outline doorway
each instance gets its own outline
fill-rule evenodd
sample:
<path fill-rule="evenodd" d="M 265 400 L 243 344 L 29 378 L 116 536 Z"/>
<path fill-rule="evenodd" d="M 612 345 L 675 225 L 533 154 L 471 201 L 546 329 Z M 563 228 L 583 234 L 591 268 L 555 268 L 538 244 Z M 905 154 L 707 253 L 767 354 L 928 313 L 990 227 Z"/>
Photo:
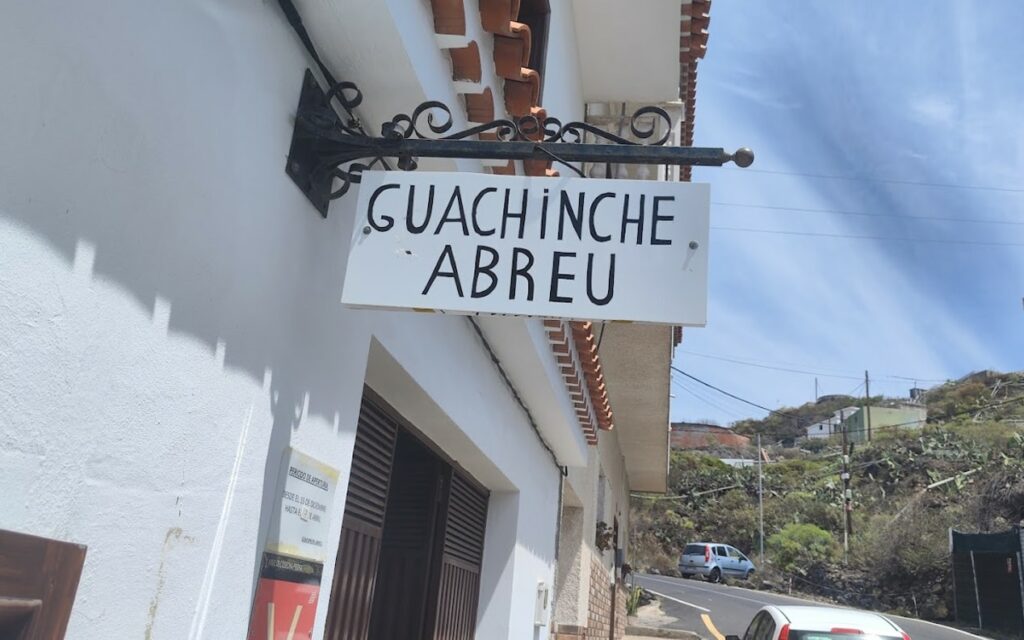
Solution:
<path fill-rule="evenodd" d="M 332 640 L 472 639 L 475 630 L 486 519 L 488 492 L 447 458 L 372 391 L 366 389 L 361 406 L 341 536 L 329 608 L 326 637 Z"/>

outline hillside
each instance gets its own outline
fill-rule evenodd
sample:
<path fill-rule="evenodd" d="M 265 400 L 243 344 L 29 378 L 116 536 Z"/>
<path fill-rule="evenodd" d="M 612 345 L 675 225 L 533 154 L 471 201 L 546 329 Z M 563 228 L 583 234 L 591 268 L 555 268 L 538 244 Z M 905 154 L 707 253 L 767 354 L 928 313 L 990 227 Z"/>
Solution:
<path fill-rule="evenodd" d="M 807 426 L 821 421 L 833 416 L 834 412 L 849 406 L 861 406 L 865 399 L 844 395 L 833 395 L 816 402 L 809 402 L 797 407 L 782 407 L 763 419 L 749 419 L 739 421 L 733 424 L 733 429 L 738 433 L 749 436 L 761 434 L 766 442 L 791 441 L 798 437 L 805 435 Z M 872 401 L 876 403 L 883 401 L 882 397 L 873 397 Z"/>
<path fill-rule="evenodd" d="M 992 371 L 982 371 L 969 374 L 956 381 L 951 381 L 928 390 L 922 400 L 927 407 L 932 421 L 957 412 L 975 410 L 977 418 L 996 420 L 1024 420 L 1024 408 L 1019 403 L 992 406 L 1002 400 L 1011 399 L 1024 393 L 1024 373 L 1000 373 Z M 825 420 L 841 409 L 852 406 L 861 407 L 865 402 L 865 398 L 845 395 L 829 395 L 816 402 L 809 402 L 797 407 L 781 407 L 765 418 L 741 420 L 731 425 L 737 433 L 745 435 L 761 434 L 767 441 L 774 442 L 784 441 L 790 442 L 804 435 L 807 426 Z M 871 396 L 870 402 L 874 407 L 897 401 L 883 396 Z"/>
<path fill-rule="evenodd" d="M 769 450 L 770 463 L 764 469 L 764 516 L 767 559 L 759 575 L 768 588 L 792 588 L 847 603 L 943 620 L 951 614 L 952 597 L 948 549 L 948 528 L 966 531 L 999 531 L 1024 520 L 1024 374 L 981 372 L 927 391 L 924 400 L 929 409 L 929 424 L 922 430 L 891 429 L 878 432 L 872 442 L 857 446 L 850 461 L 853 495 L 853 528 L 847 566 L 842 563 L 843 518 L 840 446 L 836 442 L 819 441 L 817 452 L 794 448 Z M 672 573 L 680 550 L 689 541 L 703 539 L 733 543 L 759 564 L 758 488 L 756 469 L 729 468 L 711 455 L 687 451 L 672 453 L 669 496 L 633 499 L 632 556 L 637 566 Z M 785 426 L 773 418 L 745 422 L 747 428 L 776 436 L 784 432 Z M 810 421 L 831 414 L 832 406 L 817 411 L 806 405 L 800 408 Z"/>

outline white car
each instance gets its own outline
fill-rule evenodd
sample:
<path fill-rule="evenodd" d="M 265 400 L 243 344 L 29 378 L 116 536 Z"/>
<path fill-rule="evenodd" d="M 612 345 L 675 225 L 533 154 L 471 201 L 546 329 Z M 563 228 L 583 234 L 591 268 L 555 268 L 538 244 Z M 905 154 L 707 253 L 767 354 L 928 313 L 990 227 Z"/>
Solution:
<path fill-rule="evenodd" d="M 741 639 L 737 636 L 726 636 L 726 640 L 911 640 L 909 635 L 887 618 L 877 613 L 830 607 L 806 606 L 766 606 L 757 613 Z"/>

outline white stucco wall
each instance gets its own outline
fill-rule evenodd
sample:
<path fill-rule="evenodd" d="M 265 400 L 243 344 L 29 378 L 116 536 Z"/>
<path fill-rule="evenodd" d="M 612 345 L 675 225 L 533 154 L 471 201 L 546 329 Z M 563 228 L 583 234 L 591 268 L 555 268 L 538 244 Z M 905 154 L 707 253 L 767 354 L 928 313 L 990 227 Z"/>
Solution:
<path fill-rule="evenodd" d="M 345 310 L 338 302 L 355 195 L 334 204 L 325 222 L 283 172 L 303 70 L 310 65 L 275 3 L 185 1 L 166 3 L 121 0 L 89 5 L 43 0 L 9 6 L 0 29 L 0 295 L 0 527 L 89 545 L 68 638 L 236 638 L 245 628 L 282 450 L 292 445 L 347 473 L 364 379 L 492 491 L 479 618 L 480 637 L 547 637 L 532 625 L 536 582 L 552 583 L 559 475 L 464 318 Z M 450 88 L 435 45 L 412 0 L 389 0 L 384 9 L 402 19 L 380 28 L 409 36 L 380 44 L 380 56 L 398 61 L 387 67 L 359 65 L 347 79 L 405 79 L 405 110 L 415 95 L 442 97 Z M 322 634 L 334 558 L 328 556 L 315 636 Z M 339 535 L 346 491 L 341 487 L 332 506 L 332 540 Z M 366 94 L 368 105 L 397 100 L 392 93 Z M 346 2 L 317 5 L 343 18 Z M 345 55 L 339 39 L 327 46 L 333 59 Z M 582 104 L 570 91 L 559 100 Z"/>

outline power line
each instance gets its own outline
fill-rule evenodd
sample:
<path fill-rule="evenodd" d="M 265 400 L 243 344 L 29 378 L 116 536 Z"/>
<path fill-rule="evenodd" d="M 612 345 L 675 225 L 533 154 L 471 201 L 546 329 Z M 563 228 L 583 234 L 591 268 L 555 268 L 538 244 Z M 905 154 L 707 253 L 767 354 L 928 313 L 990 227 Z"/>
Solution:
<path fill-rule="evenodd" d="M 736 203 L 712 201 L 711 204 L 721 206 L 739 208 L 760 209 L 778 211 L 806 213 L 819 213 L 853 216 L 890 218 L 913 221 L 918 220 L 931 221 L 963 222 L 967 223 L 1005 225 L 1024 225 L 1024 220 L 1013 220 L 943 216 L 904 215 L 893 213 L 879 213 L 823 208 L 809 208 L 743 203 Z"/>
<path fill-rule="evenodd" d="M 943 188 L 1014 193 L 1024 193 L 1024 188 L 1018 187 L 959 184 L 957 183 L 945 183 L 884 178 L 876 178 L 861 176 L 838 175 L 749 168 L 737 169 L 730 166 L 725 169 L 732 171 L 741 171 L 745 173 L 757 173 L 777 175 L 787 175 L 820 179 L 827 179 L 860 182 L 868 182 L 920 186 L 936 188 Z"/>
<path fill-rule="evenodd" d="M 797 415 L 775 410 L 769 408 L 736 395 L 724 390 L 694 376 L 674 366 L 670 365 L 670 369 L 701 384 L 716 391 L 734 399 L 763 410 L 773 414 L 795 419 L 800 419 Z"/>
<path fill-rule="evenodd" d="M 743 418 L 744 416 L 734 411 L 725 408 L 698 394 L 694 391 L 684 386 L 680 381 L 674 379 L 671 381 L 681 389 L 702 402 L 716 409 L 736 418 Z"/>
<path fill-rule="evenodd" d="M 700 357 L 767 369 L 831 378 L 856 380 L 863 381 L 863 375 L 846 375 L 835 373 L 828 373 L 804 369 L 779 366 L 790 363 L 777 363 L 773 365 L 761 364 L 768 361 L 759 361 L 700 353 L 677 348 L 677 352 Z M 882 375 L 878 378 L 888 378 L 920 382 L 945 382 L 946 378 L 932 378 L 889 375 Z"/>
<path fill-rule="evenodd" d="M 719 410 L 728 415 L 734 419 L 744 419 L 746 416 L 734 410 L 722 406 L 688 388 L 684 386 L 677 380 L 673 380 L 672 382 L 685 392 L 694 397 L 704 404 Z"/>
<path fill-rule="evenodd" d="M 850 376 L 844 375 L 823 373 L 806 370 L 760 364 L 754 362 L 741 360 L 722 356 L 715 356 L 678 349 L 678 352 L 700 357 L 754 367 L 772 370 L 823 377 L 856 380 L 860 380 L 861 376 Z"/>
<path fill-rule="evenodd" d="M 952 240 L 933 238 L 921 238 L 833 233 L 762 229 L 743 227 L 711 226 L 710 228 L 715 230 L 754 233 L 811 237 L 822 237 L 846 239 L 870 240 L 916 243 L 925 243 L 951 245 L 1011 247 L 1024 247 L 1024 242 L 1007 242 L 960 240 Z"/>

